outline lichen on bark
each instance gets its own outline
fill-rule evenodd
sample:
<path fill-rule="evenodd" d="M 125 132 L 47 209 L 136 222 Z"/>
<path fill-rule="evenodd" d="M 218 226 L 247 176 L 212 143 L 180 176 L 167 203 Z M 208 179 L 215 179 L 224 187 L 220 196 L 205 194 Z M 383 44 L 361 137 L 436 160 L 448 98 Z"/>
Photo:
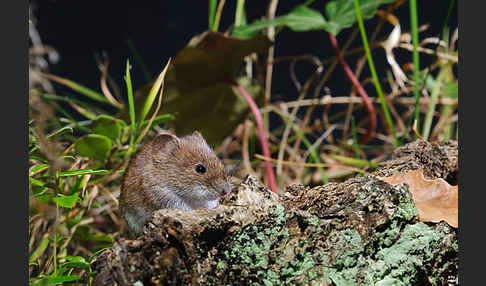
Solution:
<path fill-rule="evenodd" d="M 385 285 L 447 285 L 447 279 L 457 276 L 457 243 L 456 230 L 445 223 L 419 223 L 412 197 L 406 185 L 393 186 L 380 180 L 378 176 L 390 175 L 416 168 L 428 169 L 428 175 L 446 177 L 457 171 L 457 153 L 453 147 L 454 143 L 433 146 L 429 143 L 421 141 L 412 143 L 399 150 L 402 155 L 382 164 L 374 174 L 350 179 L 342 183 L 330 183 L 312 188 L 299 185 L 290 186 L 278 197 L 257 181 L 254 177 L 248 176 L 222 203 L 218 208 L 189 211 L 166 209 L 155 212 L 151 221 L 145 227 L 143 235 L 134 240 L 118 238 L 113 247 L 97 257 L 93 265 L 98 272 L 94 283 L 100 285 L 132 285 L 136 282 L 145 285 Z M 420 156 L 428 156 L 427 149 L 432 149 L 442 157 L 441 162 L 432 159 L 426 160 Z M 429 163 L 434 166 L 423 165 Z"/>

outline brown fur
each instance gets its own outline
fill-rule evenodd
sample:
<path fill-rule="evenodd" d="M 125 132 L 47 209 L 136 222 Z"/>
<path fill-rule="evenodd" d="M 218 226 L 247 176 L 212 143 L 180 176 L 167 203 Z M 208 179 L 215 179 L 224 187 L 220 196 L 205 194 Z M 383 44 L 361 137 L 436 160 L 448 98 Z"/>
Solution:
<path fill-rule="evenodd" d="M 222 163 L 207 144 L 199 132 L 195 131 L 193 134 L 180 138 L 170 134 L 160 134 L 155 139 L 143 146 L 130 162 L 124 176 L 120 196 L 120 211 L 128 223 L 127 213 L 134 212 L 138 207 L 150 213 L 161 208 L 171 208 L 194 209 L 211 205 L 229 192 L 231 187 L 229 174 Z M 195 169 L 198 164 L 204 164 L 207 173 L 201 174 L 197 173 Z"/>

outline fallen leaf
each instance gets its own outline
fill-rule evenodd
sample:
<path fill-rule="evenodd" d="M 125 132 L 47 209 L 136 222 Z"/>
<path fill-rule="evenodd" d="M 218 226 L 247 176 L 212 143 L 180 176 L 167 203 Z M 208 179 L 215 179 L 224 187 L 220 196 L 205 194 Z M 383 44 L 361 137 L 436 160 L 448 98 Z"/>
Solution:
<path fill-rule="evenodd" d="M 425 222 L 439 222 L 443 220 L 453 227 L 458 228 L 458 186 L 452 186 L 447 182 L 440 178 L 431 180 L 424 177 L 422 170 L 418 169 L 406 173 L 389 177 L 380 177 L 380 179 L 391 184 L 400 184 L 405 183 L 408 185 L 414 201 L 419 213 L 419 220 Z"/>
<path fill-rule="evenodd" d="M 167 72 L 165 83 L 163 103 L 158 114 L 170 113 L 175 115 L 174 125 L 177 135 L 183 135 L 191 133 L 195 130 L 201 131 L 209 145 L 217 145 L 233 131 L 246 117 L 249 112 L 248 103 L 234 90 L 232 82 L 236 81 L 243 86 L 258 104 L 262 102 L 263 94 L 261 86 L 257 83 L 244 76 L 238 76 L 238 72 L 243 64 L 244 57 L 250 54 L 263 52 L 273 44 L 267 36 L 261 35 L 247 39 L 232 37 L 216 32 L 205 32 L 192 38 L 186 47 L 177 54 Z M 139 114 L 140 105 L 143 105 L 151 86 L 151 82 L 135 92 L 135 103 L 136 113 Z M 120 114 L 121 118 L 128 121 L 128 108 L 126 107 Z M 147 116 L 151 115 L 154 111 L 154 106 Z"/>

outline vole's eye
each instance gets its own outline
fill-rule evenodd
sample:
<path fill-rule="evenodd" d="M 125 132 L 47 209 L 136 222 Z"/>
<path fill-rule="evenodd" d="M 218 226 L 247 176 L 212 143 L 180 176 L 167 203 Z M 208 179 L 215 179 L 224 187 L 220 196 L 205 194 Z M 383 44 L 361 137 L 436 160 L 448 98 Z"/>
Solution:
<path fill-rule="evenodd" d="M 204 174 L 206 171 L 206 167 L 202 164 L 198 164 L 197 166 L 196 164 L 195 171 L 200 174 Z"/>

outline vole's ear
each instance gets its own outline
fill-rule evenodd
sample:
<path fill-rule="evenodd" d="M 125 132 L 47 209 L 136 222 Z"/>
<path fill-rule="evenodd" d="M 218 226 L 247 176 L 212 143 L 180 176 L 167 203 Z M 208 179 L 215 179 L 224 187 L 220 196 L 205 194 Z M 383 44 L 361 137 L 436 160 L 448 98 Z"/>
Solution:
<path fill-rule="evenodd" d="M 192 135 L 195 136 L 203 138 L 200 132 L 198 131 L 194 131 Z"/>
<path fill-rule="evenodd" d="M 177 146 L 179 139 L 174 135 L 166 133 L 162 133 L 155 137 L 151 143 L 152 148 L 156 150 L 166 150 L 174 146 Z"/>

